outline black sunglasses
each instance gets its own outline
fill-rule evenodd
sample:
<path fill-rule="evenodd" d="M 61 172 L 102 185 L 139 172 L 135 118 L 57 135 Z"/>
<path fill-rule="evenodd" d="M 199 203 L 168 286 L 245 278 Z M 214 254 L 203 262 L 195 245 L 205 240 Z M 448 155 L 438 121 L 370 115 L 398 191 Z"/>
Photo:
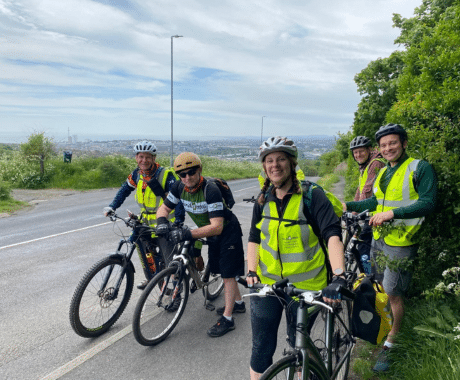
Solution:
<path fill-rule="evenodd" d="M 183 171 L 178 173 L 177 174 L 182 178 L 186 178 L 187 175 L 191 176 L 195 175 L 198 169 L 196 168 L 192 169 L 188 170 L 190 171 L 184 172 Z"/>

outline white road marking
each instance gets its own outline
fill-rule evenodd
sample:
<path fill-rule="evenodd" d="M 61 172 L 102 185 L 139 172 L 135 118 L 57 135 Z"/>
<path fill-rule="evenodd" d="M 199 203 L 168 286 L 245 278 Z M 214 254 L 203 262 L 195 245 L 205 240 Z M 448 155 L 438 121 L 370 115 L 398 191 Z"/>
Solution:
<path fill-rule="evenodd" d="M 0 247 L 0 250 L 3 249 L 26 244 L 46 239 L 61 236 L 67 234 L 89 229 L 101 226 L 112 223 L 114 223 L 110 221 L 108 222 L 107 222 L 82 228 L 64 232 L 57 234 L 47 236 L 27 241 L 17 243 L 6 246 Z"/>
<path fill-rule="evenodd" d="M 65 364 L 51 373 L 43 377 L 41 380 L 55 380 L 70 372 L 77 367 L 96 355 L 116 342 L 128 334 L 132 332 L 132 325 L 129 325 L 119 332 L 80 355 L 71 361 Z"/>

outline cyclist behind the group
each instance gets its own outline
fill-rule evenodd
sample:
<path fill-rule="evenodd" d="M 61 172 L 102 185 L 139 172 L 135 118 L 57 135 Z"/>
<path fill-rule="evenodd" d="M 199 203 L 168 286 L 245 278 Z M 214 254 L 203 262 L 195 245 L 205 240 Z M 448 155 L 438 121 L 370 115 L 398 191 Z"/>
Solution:
<path fill-rule="evenodd" d="M 177 181 L 177 178 L 172 170 L 162 167 L 156 161 L 156 147 L 153 142 L 143 141 L 138 143 L 134 146 L 135 158 L 138 166 L 128 177 L 126 181 L 121 187 L 108 207 L 104 208 L 103 212 L 105 216 L 119 208 L 130 194 L 136 190 L 135 198 L 141 210 L 140 220 L 152 227 L 156 227 L 156 212 L 158 208 L 163 202 L 166 195 L 170 190 L 171 186 Z M 148 264 L 139 252 L 139 256 L 147 278 L 137 286 L 140 290 L 145 288 L 152 275 L 146 268 Z M 175 218 L 176 223 L 184 223 L 185 211 L 181 203 L 172 217 Z M 153 242 L 158 246 L 155 236 L 152 236 Z M 131 241 L 135 241 L 137 237 L 131 235 Z M 157 265 L 159 258 L 154 256 Z"/>
<path fill-rule="evenodd" d="M 334 303 L 340 301 L 340 295 L 337 291 L 337 285 L 347 286 L 344 276 L 344 252 L 341 240 L 341 230 L 340 221 L 323 190 L 318 187 L 313 189 L 311 206 L 307 208 L 302 187 L 296 176 L 297 157 L 298 153 L 293 141 L 283 137 L 272 137 L 265 141 L 260 148 L 258 157 L 262 164 L 267 177 L 257 202 L 254 206 L 248 245 L 248 268 L 247 281 L 249 286 L 257 282 L 272 284 L 283 278 L 287 278 L 298 288 L 312 290 L 323 290 L 323 297 L 326 302 Z M 277 334 L 283 310 L 282 306 L 276 298 L 266 297 L 251 297 L 252 351 L 250 369 L 251 379 L 257 379 L 271 365 L 277 342 Z M 326 256 L 319 239 L 325 239 L 329 253 L 329 259 L 334 275 L 331 285 L 327 285 L 327 269 Z M 295 329 L 288 325 L 289 342 L 294 342 Z M 318 238 L 313 231 L 313 223 L 322 235 Z M 294 224 L 291 220 L 308 221 L 310 223 Z M 309 322 L 309 330 L 314 322 L 313 317 Z"/>
<path fill-rule="evenodd" d="M 244 275 L 244 252 L 242 240 L 242 231 L 237 217 L 226 207 L 219 189 L 215 183 L 207 181 L 202 175 L 202 164 L 200 159 L 196 154 L 189 152 L 179 154 L 174 163 L 174 169 L 182 180 L 173 185 L 164 203 L 157 212 L 158 218 L 158 224 L 157 233 L 168 233 L 167 216 L 182 201 L 186 211 L 198 227 L 192 230 L 186 229 L 178 229 L 170 232 L 169 239 L 176 243 L 187 240 L 202 238 L 207 238 L 209 262 L 212 274 L 220 273 L 224 281 L 225 301 L 225 307 L 217 309 L 217 313 L 223 315 L 216 324 L 207 331 L 208 335 L 214 337 L 219 337 L 234 329 L 235 325 L 232 315 L 233 312 L 245 312 L 245 307 L 235 277 Z"/>
<path fill-rule="evenodd" d="M 359 183 L 355 194 L 354 201 L 360 201 L 368 198 L 372 196 L 374 181 L 380 169 L 384 167 L 386 163 L 380 152 L 372 150 L 371 146 L 372 144 L 370 139 L 365 136 L 357 136 L 350 142 L 350 149 L 354 159 L 359 166 Z M 372 236 L 372 229 L 366 220 L 359 238 L 363 243 L 358 244 L 358 250 L 360 254 L 364 269 L 366 274 L 371 274 L 370 251 Z"/>
<path fill-rule="evenodd" d="M 387 268 L 378 268 L 374 255 L 375 252 L 381 252 L 392 261 L 397 261 L 405 258 L 412 259 L 416 254 L 418 247 L 419 234 L 417 234 L 426 215 L 434 211 L 436 201 L 437 181 L 435 173 L 431 165 L 426 161 L 413 159 L 407 155 L 408 137 L 404 128 L 397 124 L 390 123 L 379 128 L 375 135 L 381 154 L 389 162 L 379 173 L 374 184 L 374 196 L 359 202 L 347 202 L 346 206 L 348 210 L 359 212 L 366 210 L 376 211 L 368 223 L 372 226 L 380 226 L 385 222 L 393 220 L 393 228 L 383 236 L 377 227 L 373 229 L 372 256 L 373 269 L 377 274 L 377 280 L 383 280 L 383 288 L 389 297 L 393 318 L 393 324 L 373 371 L 381 372 L 389 369 L 388 349 L 391 348 L 400 329 L 404 313 L 404 295 L 408 290 L 411 279 L 411 271 L 402 269 L 394 270 Z"/>

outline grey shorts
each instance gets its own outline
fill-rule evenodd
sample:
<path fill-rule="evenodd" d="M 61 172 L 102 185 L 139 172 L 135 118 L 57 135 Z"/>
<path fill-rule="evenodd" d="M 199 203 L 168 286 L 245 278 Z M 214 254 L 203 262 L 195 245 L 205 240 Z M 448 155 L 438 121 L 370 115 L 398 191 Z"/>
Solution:
<path fill-rule="evenodd" d="M 413 259 L 417 253 L 418 245 L 407 246 L 405 247 L 390 246 L 385 243 L 383 239 L 380 239 L 376 241 L 373 238 L 372 243 L 371 255 L 372 267 L 372 273 L 376 273 L 376 280 L 381 281 L 386 294 L 394 296 L 403 296 L 407 291 L 411 282 L 412 274 L 410 271 L 404 270 L 398 270 L 394 271 L 389 269 L 388 267 L 384 268 L 380 268 L 376 262 L 375 257 L 377 252 L 381 251 L 392 260 L 406 258 Z"/>

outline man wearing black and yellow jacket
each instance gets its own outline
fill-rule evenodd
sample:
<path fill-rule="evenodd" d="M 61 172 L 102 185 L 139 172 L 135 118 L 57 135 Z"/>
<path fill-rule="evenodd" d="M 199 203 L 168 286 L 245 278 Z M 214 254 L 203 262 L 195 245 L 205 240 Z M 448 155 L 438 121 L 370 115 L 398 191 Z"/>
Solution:
<path fill-rule="evenodd" d="M 128 177 L 121 187 L 108 207 L 104 208 L 103 212 L 105 216 L 118 209 L 132 192 L 135 191 L 135 198 L 141 210 L 140 219 L 146 224 L 155 228 L 157 221 L 156 212 L 164 200 L 171 187 L 178 179 L 170 168 L 163 168 L 156 160 L 157 149 L 154 143 L 149 141 L 141 141 L 134 146 L 135 159 L 138 166 Z M 138 250 L 139 255 L 146 279 L 137 285 L 138 289 L 144 289 L 154 273 L 152 273 L 146 269 L 147 263 L 147 258 Z M 176 210 L 175 214 L 171 215 L 170 219 L 179 223 L 184 223 L 185 211 L 182 202 Z M 152 235 L 154 246 L 159 246 L 155 236 Z M 156 264 L 158 264 L 159 257 L 152 252 Z M 136 240 L 138 236 L 131 236 L 132 241 Z"/>
<path fill-rule="evenodd" d="M 418 248 L 418 239 L 417 235 L 425 216 L 433 212 L 436 204 L 437 182 L 436 175 L 432 167 L 427 161 L 413 159 L 407 155 L 406 150 L 408 143 L 406 130 L 397 124 L 387 124 L 377 131 L 375 137 L 383 156 L 389 163 L 380 171 L 374 183 L 374 194 L 371 198 L 358 202 L 346 202 L 347 210 L 360 212 L 367 209 L 376 212 L 369 222 L 370 226 L 380 226 L 385 222 L 392 221 L 393 228 L 385 236 L 381 235 L 378 228 L 373 229 L 372 253 L 382 251 L 391 261 L 406 258 L 410 259 L 415 256 Z M 393 317 L 393 325 L 375 366 L 374 371 L 380 372 L 389 370 L 388 351 L 392 346 L 396 335 L 400 329 L 404 313 L 404 301 L 403 297 L 409 286 L 411 278 L 411 272 L 404 270 L 393 271 L 388 268 L 374 268 L 382 280 L 384 289 L 389 296 Z"/>
<path fill-rule="evenodd" d="M 371 150 L 371 140 L 365 136 L 356 136 L 350 143 L 350 149 L 354 159 L 359 166 L 359 183 L 355 194 L 354 201 L 360 201 L 371 197 L 373 193 L 373 186 L 377 175 L 381 168 L 385 166 L 386 162 L 383 158 L 380 152 Z M 370 275 L 371 271 L 370 256 L 370 251 L 372 239 L 372 229 L 366 221 L 359 237 L 362 242 L 358 243 L 358 248 L 365 273 Z"/>

